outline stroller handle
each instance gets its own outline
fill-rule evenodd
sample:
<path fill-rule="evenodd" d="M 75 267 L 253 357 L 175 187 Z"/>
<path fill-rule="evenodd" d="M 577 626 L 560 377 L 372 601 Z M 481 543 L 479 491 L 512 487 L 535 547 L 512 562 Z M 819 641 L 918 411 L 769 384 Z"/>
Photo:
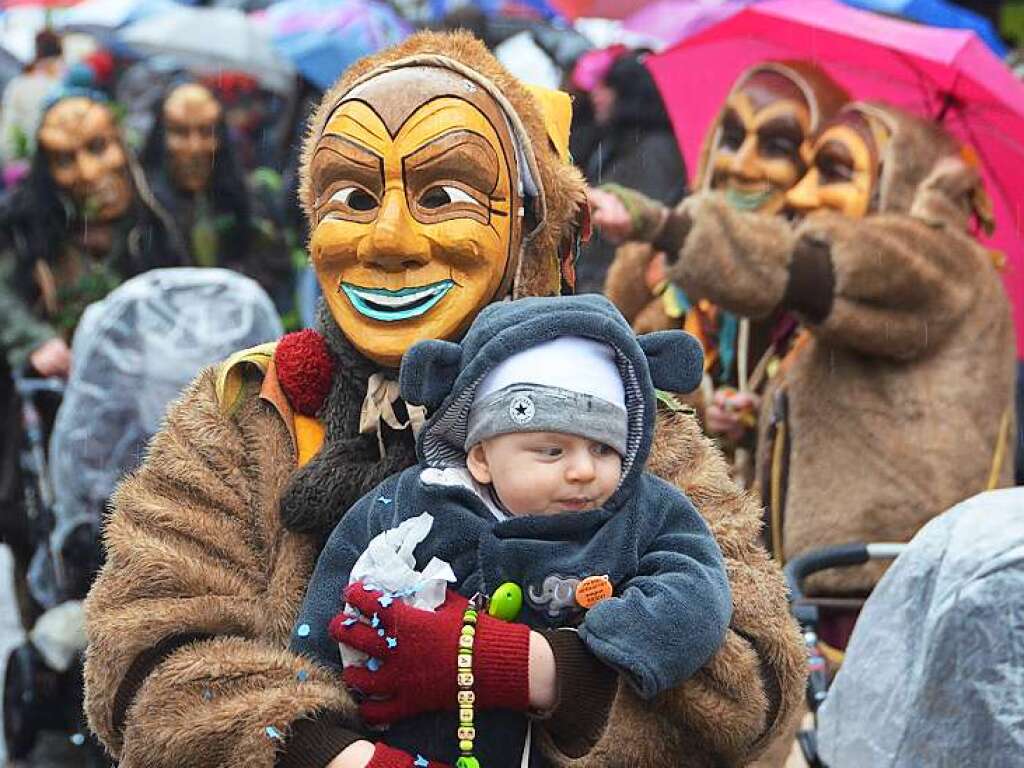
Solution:
<path fill-rule="evenodd" d="M 860 565 L 873 560 L 889 560 L 897 558 L 906 545 L 899 543 L 872 543 L 854 542 L 846 544 L 821 548 L 806 552 L 788 561 L 784 568 L 785 578 L 790 591 L 791 602 L 797 602 L 804 597 L 802 586 L 805 579 L 814 573 L 838 567 Z"/>
<path fill-rule="evenodd" d="M 44 392 L 50 392 L 58 394 L 63 394 L 65 387 L 65 383 L 63 379 L 54 377 L 48 378 L 31 378 L 17 373 L 13 375 L 16 391 L 20 397 L 24 399 L 33 397 L 36 394 Z"/>

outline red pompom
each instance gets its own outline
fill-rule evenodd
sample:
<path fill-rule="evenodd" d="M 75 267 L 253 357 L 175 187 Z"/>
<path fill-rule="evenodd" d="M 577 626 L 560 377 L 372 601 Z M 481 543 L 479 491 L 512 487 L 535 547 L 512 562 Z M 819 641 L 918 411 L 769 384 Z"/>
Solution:
<path fill-rule="evenodd" d="M 293 408 L 302 415 L 314 417 L 321 408 L 329 392 L 333 376 L 333 363 L 325 339 L 313 329 L 307 329 L 285 335 L 278 343 L 275 353 L 275 360 L 277 376 L 283 390 Z"/>

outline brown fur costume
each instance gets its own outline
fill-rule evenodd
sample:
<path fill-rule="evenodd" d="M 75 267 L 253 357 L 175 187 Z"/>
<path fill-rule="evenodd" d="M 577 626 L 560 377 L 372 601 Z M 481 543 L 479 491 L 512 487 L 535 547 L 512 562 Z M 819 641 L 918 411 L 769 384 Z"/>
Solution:
<path fill-rule="evenodd" d="M 941 129 L 892 108 L 851 104 L 882 119 L 892 133 L 884 152 L 873 213 L 859 221 L 828 212 L 811 215 L 794 229 L 780 219 L 736 212 L 717 195 L 703 194 L 687 199 L 672 215 L 688 233 L 669 272 L 687 290 L 741 314 L 761 318 L 781 306 L 797 311 L 808 324 L 809 334 L 794 348 L 769 386 L 760 420 L 759 457 L 765 501 L 782 501 L 773 511 L 782 526 L 781 554 L 787 558 L 817 547 L 856 541 L 907 541 L 930 518 L 994 482 L 1003 486 L 1011 481 L 1012 450 L 1004 444 L 1013 433 L 1014 340 L 1008 302 L 991 254 L 966 232 L 973 216 L 989 217 L 979 174 L 962 161 L 956 145 Z M 863 594 L 879 579 L 884 566 L 875 564 L 820 574 L 810 582 L 813 593 Z M 779 448 L 775 485 L 771 471 L 776 436 L 773 402 L 783 395 L 788 403 L 785 440 Z"/>
<path fill-rule="evenodd" d="M 288 752 L 289 743 L 305 726 L 325 722 L 356 727 L 355 706 L 338 682 L 287 650 L 289 634 L 319 549 L 319 536 L 285 528 L 278 510 L 284 492 L 295 487 L 296 450 L 288 425 L 267 394 L 276 377 L 244 363 L 245 387 L 229 410 L 217 393 L 217 370 L 206 371 L 171 410 L 141 469 L 121 484 L 105 535 L 109 558 L 87 601 L 86 705 L 91 725 L 124 768 L 253 765 L 323 765 Z M 614 766 L 704 766 L 741 764 L 758 753 L 789 719 L 802 695 L 804 657 L 800 639 L 788 614 L 780 572 L 757 543 L 759 512 L 755 502 L 728 481 L 723 461 L 687 413 L 663 412 L 650 468 L 682 486 L 706 516 L 727 558 L 735 608 L 731 630 L 720 652 L 692 679 L 648 705 L 638 700 L 627 685 L 619 685 L 605 726 L 587 753 L 574 759 L 559 752 L 550 729 L 539 730 L 551 765 L 602 768 Z M 574 169 L 562 165 L 548 144 L 534 101 L 469 37 L 422 34 L 352 70 L 325 101 L 334 103 L 347 85 L 371 68 L 415 52 L 434 51 L 465 62 L 500 85 L 532 135 L 546 197 L 545 227 L 526 248 L 524 277 L 517 294 L 557 292 L 557 265 L 551 255 L 573 234 L 583 185 Z M 323 452 L 348 435 L 340 419 L 331 436 L 333 390 L 322 414 L 328 430 Z"/>

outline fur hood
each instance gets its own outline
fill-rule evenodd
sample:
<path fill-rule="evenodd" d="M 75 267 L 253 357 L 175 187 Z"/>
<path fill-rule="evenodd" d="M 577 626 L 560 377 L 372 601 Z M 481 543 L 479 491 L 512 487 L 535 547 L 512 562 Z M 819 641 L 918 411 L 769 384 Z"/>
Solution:
<path fill-rule="evenodd" d="M 348 69 L 341 79 L 328 91 L 312 118 L 304 145 L 301 169 L 300 198 L 308 219 L 312 222 L 314 197 L 309 174 L 310 163 L 314 149 L 330 116 L 351 89 L 373 76 L 395 68 L 410 66 L 434 66 L 449 69 L 474 81 L 490 94 L 504 110 L 538 188 L 538 197 L 532 203 L 536 225 L 532 232 L 524 234 L 512 290 L 513 297 L 559 294 L 564 276 L 571 285 L 572 278 L 563 274 L 562 264 L 575 252 L 577 237 L 586 213 L 585 184 L 581 175 L 568 159 L 568 124 L 565 118 L 566 101 L 556 106 L 556 94 L 528 88 L 506 71 L 481 42 L 466 32 L 446 33 L 423 32 L 412 36 L 400 45 L 361 60 Z"/>
<path fill-rule="evenodd" d="M 890 135 L 880 158 L 880 171 L 872 211 L 879 213 L 907 213 L 934 224 L 944 224 L 961 231 L 967 231 L 974 216 L 989 234 L 995 228 L 992 207 L 973 159 L 941 126 L 885 104 L 868 102 L 855 102 L 844 107 L 839 114 L 856 113 L 882 124 Z"/>

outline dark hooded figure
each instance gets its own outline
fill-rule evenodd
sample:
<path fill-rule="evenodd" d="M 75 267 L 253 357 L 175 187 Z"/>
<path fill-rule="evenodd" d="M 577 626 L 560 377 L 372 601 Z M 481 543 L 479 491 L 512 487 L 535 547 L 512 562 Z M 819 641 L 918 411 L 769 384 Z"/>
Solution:
<path fill-rule="evenodd" d="M 153 127 L 142 150 L 140 160 L 155 197 L 170 214 L 176 227 L 178 238 L 163 238 L 159 245 L 162 249 L 173 251 L 184 247 L 187 253 L 177 254 L 182 263 L 200 266 L 223 266 L 236 269 L 244 262 L 248 244 L 251 212 L 244 175 L 228 137 L 222 107 L 212 92 L 196 82 L 176 81 L 167 90 L 156 106 Z"/>
<path fill-rule="evenodd" d="M 650 73 L 644 65 L 641 52 L 629 52 L 618 58 L 603 79 L 590 94 L 598 135 L 584 170 L 588 182 L 593 185 L 614 183 L 641 190 L 649 197 L 670 204 L 678 202 L 687 192 L 687 173 L 662 98 Z M 587 247 L 577 269 L 577 292 L 601 292 L 606 271 L 614 256 L 615 246 L 596 234 Z"/>
<path fill-rule="evenodd" d="M 279 228 L 255 209 L 249 181 L 237 157 L 229 136 L 222 105 L 211 90 L 199 83 L 179 80 L 170 85 L 155 109 L 154 123 L 140 158 L 149 183 L 159 204 L 171 217 L 173 231 L 157 243 L 164 256 L 193 266 L 216 266 L 232 269 L 256 279 L 281 306 L 290 291 L 291 269 L 288 250 L 280 244 Z"/>
<path fill-rule="evenodd" d="M 67 89 L 45 107 L 36 136 L 38 149 L 27 178 L 0 201 L 0 348 L 0 421 L 4 424 L 0 444 L 0 537 L 10 545 L 15 555 L 17 592 L 23 620 L 30 627 L 39 607 L 28 603 L 23 579 L 31 552 L 21 500 L 17 456 L 21 423 L 18 402 L 12 391 L 11 372 L 25 371 L 39 375 L 66 377 L 73 362 L 69 342 L 86 305 L 101 299 L 121 282 L 149 268 L 168 265 L 152 247 L 154 239 L 164 236 L 162 217 L 148 207 L 152 199 L 138 168 L 123 144 L 117 122 L 103 95 L 81 89 Z M 49 422 L 56 404 L 44 403 L 42 416 Z"/>

